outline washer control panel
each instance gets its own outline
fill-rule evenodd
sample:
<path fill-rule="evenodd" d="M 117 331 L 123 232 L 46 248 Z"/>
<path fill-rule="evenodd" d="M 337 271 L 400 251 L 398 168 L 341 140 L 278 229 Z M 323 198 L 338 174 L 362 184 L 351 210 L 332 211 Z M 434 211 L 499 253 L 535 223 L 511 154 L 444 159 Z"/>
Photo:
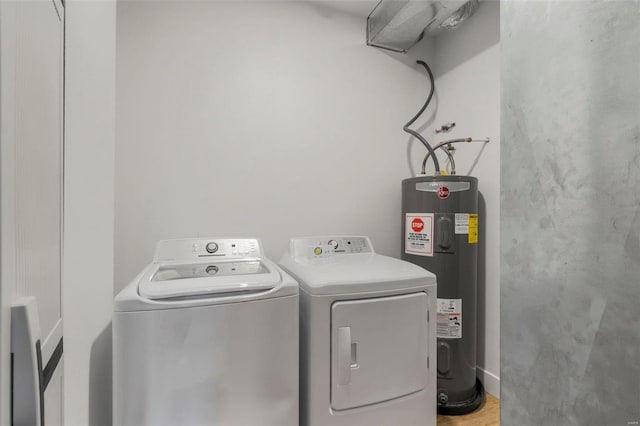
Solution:
<path fill-rule="evenodd" d="M 370 245 L 367 238 L 363 237 L 348 237 L 344 238 L 337 238 L 329 240 L 327 244 L 331 246 L 335 254 L 344 253 L 344 254 L 357 253 L 369 253 L 372 251 Z"/>
<path fill-rule="evenodd" d="M 200 258 L 217 258 L 232 259 L 263 258 L 264 256 L 260 240 L 255 238 L 203 238 L 172 240 L 164 240 L 157 243 L 154 261 L 189 260 L 194 260 Z"/>
<path fill-rule="evenodd" d="M 317 237 L 295 238 L 290 241 L 290 250 L 294 257 L 319 258 L 323 258 L 340 255 L 344 255 L 370 253 L 374 252 L 368 237 L 362 236 L 329 236 L 325 237 Z"/>

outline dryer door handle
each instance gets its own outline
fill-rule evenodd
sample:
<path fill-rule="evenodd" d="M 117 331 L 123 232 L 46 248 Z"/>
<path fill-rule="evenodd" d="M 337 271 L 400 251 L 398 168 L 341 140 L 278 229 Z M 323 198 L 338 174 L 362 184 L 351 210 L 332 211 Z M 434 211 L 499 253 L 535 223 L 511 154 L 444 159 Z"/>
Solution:
<path fill-rule="evenodd" d="M 337 344 L 337 365 L 338 385 L 343 386 L 349 384 L 351 379 L 351 372 L 352 356 L 351 351 L 352 347 L 351 342 L 351 327 L 338 327 Z"/>

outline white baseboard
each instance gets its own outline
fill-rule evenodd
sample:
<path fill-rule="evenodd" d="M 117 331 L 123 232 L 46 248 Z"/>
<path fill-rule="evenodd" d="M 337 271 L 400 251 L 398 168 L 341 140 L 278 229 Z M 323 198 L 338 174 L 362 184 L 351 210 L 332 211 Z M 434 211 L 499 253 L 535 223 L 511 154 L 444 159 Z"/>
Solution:
<path fill-rule="evenodd" d="M 500 378 L 494 374 L 478 366 L 476 370 L 477 376 L 482 382 L 484 386 L 486 392 L 489 393 L 499 399 L 500 397 Z"/>

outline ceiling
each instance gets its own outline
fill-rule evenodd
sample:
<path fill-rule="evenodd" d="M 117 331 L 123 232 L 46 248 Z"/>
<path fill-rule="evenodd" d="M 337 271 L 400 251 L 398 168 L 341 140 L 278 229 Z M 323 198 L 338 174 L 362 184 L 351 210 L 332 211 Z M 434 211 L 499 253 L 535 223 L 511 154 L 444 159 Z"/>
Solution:
<path fill-rule="evenodd" d="M 373 10 L 379 2 L 379 0 L 308 0 L 309 3 L 313 3 L 321 6 L 327 9 L 365 19 Z"/>

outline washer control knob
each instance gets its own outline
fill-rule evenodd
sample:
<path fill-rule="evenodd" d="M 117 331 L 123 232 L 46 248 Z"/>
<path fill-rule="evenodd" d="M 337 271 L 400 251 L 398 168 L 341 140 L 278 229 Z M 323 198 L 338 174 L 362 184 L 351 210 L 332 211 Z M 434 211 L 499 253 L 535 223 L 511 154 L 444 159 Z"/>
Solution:
<path fill-rule="evenodd" d="M 331 246 L 333 249 L 337 249 L 339 244 L 336 240 L 329 240 L 327 244 Z"/>
<path fill-rule="evenodd" d="M 217 243 L 213 242 L 211 242 L 206 245 L 206 251 L 209 253 L 215 253 L 218 249 L 219 248 Z"/>

